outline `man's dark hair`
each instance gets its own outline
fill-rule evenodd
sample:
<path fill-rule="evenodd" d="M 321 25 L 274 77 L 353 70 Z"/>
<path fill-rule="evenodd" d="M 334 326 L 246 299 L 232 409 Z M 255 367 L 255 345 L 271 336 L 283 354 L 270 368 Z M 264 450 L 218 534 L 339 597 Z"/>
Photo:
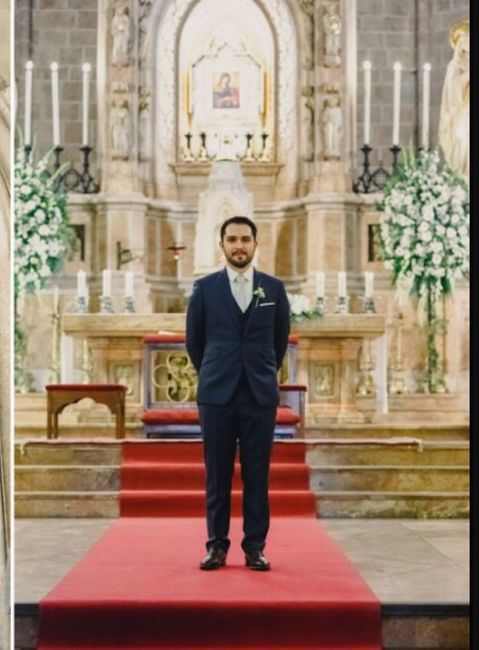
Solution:
<path fill-rule="evenodd" d="M 254 240 L 256 240 L 257 234 L 257 229 L 256 225 L 252 220 L 247 217 L 243 216 L 233 216 L 225 221 L 221 226 L 220 231 L 220 235 L 221 241 L 223 241 L 226 229 L 230 224 L 241 224 L 248 225 L 251 229 L 253 236 Z"/>

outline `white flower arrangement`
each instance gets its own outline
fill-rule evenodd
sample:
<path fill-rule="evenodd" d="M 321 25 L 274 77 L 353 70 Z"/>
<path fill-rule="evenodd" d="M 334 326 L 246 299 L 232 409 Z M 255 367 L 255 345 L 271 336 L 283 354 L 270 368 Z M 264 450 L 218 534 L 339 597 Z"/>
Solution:
<path fill-rule="evenodd" d="M 406 153 L 404 162 L 386 184 L 383 201 L 377 206 L 383 213 L 379 222 L 386 266 L 392 270 L 392 279 L 394 287 L 400 279 L 412 281 L 412 295 L 422 299 L 430 291 L 436 296 L 452 293 L 454 286 L 454 280 L 462 276 L 468 277 L 469 267 L 469 195 L 467 185 L 461 177 L 441 161 L 437 151 L 421 153 L 417 158 L 410 152 Z"/>
<path fill-rule="evenodd" d="M 17 155 L 14 171 L 15 195 L 15 254 L 14 269 L 15 295 L 18 297 L 27 293 L 37 293 L 45 286 L 47 278 L 60 271 L 63 262 L 70 249 L 72 238 L 72 231 L 66 206 L 66 195 L 58 186 L 57 177 L 64 171 L 62 167 L 52 176 L 47 171 L 47 162 L 50 151 L 34 166 L 31 153 L 26 158 L 22 146 Z"/>
<path fill-rule="evenodd" d="M 311 310 L 310 300 L 305 296 L 301 294 L 295 294 L 287 293 L 290 306 L 290 315 L 293 322 L 309 319 L 322 316 L 321 314 L 315 310 Z"/>

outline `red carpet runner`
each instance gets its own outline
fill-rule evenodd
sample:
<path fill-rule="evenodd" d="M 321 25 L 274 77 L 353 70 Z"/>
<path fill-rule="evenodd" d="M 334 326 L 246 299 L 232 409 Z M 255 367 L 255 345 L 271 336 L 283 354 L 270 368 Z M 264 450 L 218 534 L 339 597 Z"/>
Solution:
<path fill-rule="evenodd" d="M 314 497 L 309 491 L 303 443 L 276 442 L 271 475 L 272 520 L 267 550 L 273 569 L 268 573 L 257 573 L 246 569 L 239 545 L 241 538 L 241 518 L 234 517 L 231 531 L 232 545 L 225 568 L 214 572 L 202 572 L 197 567 L 204 550 L 205 533 L 202 459 L 200 442 L 163 442 L 125 443 L 122 471 L 121 517 L 88 553 L 41 603 L 40 650 L 94 649 L 115 650 L 189 649 L 260 650 L 268 648 L 305 648 L 321 650 L 380 650 L 380 605 L 356 570 L 314 517 Z M 240 502 L 239 492 L 235 489 L 234 508 L 236 512 Z"/>

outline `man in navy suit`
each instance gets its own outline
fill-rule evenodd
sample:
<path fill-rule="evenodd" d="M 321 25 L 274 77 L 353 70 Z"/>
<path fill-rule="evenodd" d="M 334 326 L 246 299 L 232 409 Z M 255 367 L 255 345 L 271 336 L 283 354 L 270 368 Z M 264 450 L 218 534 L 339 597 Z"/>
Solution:
<path fill-rule="evenodd" d="M 282 281 L 253 269 L 252 262 L 258 243 L 256 224 L 246 217 L 236 216 L 224 222 L 220 231 L 220 242 L 227 264 L 225 269 L 202 278 L 195 283 L 187 314 L 186 349 L 198 373 L 198 406 L 203 437 L 206 474 L 207 554 L 200 564 L 202 570 L 216 569 L 224 565 L 230 542 L 229 537 L 231 489 L 236 449 L 238 442 L 243 484 L 243 539 L 241 543 L 247 566 L 255 570 L 269 570 L 270 564 L 263 554 L 269 525 L 268 483 L 270 459 L 279 394 L 277 376 L 287 345 L 290 326 L 288 299 Z"/>

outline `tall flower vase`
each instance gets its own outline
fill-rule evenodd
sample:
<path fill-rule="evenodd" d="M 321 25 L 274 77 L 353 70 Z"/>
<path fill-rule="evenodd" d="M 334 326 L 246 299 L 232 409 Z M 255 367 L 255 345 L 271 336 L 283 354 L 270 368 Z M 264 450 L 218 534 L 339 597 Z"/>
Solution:
<path fill-rule="evenodd" d="M 445 358 L 441 359 L 438 349 L 437 339 L 441 334 L 444 338 L 446 334 L 446 322 L 445 318 L 439 318 L 438 313 L 437 295 L 434 291 L 433 287 L 429 285 L 427 289 L 426 302 L 426 361 L 423 382 L 423 389 L 425 393 L 437 394 L 447 392 L 444 378 L 445 362 Z"/>

